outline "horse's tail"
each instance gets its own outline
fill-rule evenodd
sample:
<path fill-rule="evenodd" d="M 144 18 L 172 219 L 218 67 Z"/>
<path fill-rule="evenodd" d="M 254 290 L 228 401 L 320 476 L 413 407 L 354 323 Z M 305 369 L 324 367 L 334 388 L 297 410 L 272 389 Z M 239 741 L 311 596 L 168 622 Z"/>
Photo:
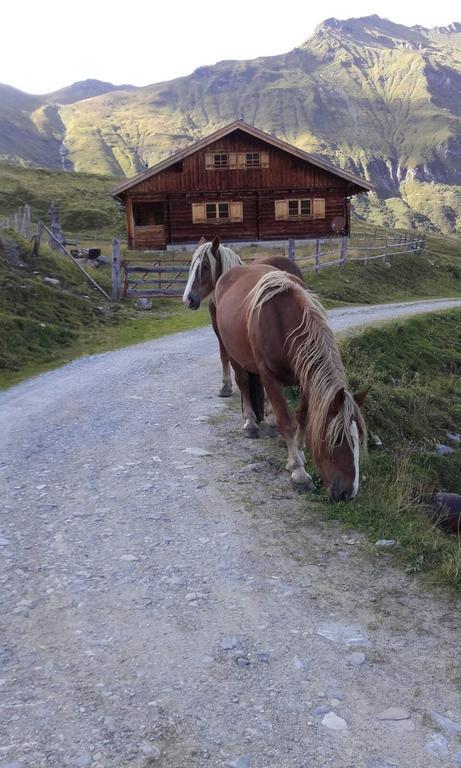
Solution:
<path fill-rule="evenodd" d="M 263 420 L 264 416 L 265 395 L 260 376 L 257 374 L 249 373 L 249 392 L 251 405 L 258 423 Z"/>
<path fill-rule="evenodd" d="M 276 268 L 275 270 L 267 273 L 258 281 L 248 295 L 247 300 L 248 321 L 250 322 L 254 315 L 259 313 L 264 304 L 276 296 L 291 291 L 299 297 L 303 310 L 307 305 L 314 306 L 325 318 L 325 312 L 323 308 L 315 295 L 310 292 L 301 282 L 298 278 L 286 272 Z"/>

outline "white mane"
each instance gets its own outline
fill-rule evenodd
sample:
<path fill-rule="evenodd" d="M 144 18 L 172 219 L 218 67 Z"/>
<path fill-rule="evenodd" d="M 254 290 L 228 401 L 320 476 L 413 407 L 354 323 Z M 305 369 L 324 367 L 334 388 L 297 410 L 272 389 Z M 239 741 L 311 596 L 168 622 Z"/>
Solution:
<path fill-rule="evenodd" d="M 190 269 L 190 274 L 195 271 L 194 267 L 201 269 L 204 257 L 207 256 L 209 260 L 213 286 L 215 285 L 216 279 L 216 260 L 211 250 L 212 243 L 209 241 L 198 246 L 192 257 Z M 234 266 L 239 265 L 243 263 L 239 256 L 230 247 L 219 245 L 219 251 L 222 267 L 222 273 L 226 272 Z"/>

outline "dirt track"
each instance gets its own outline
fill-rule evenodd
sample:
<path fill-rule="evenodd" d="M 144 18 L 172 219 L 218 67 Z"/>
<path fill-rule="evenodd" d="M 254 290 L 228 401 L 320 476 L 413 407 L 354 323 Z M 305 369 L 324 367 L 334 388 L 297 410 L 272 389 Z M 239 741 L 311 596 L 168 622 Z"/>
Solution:
<path fill-rule="evenodd" d="M 1 617 L 0 666 L 0 767 L 199 768 L 226 766 L 239 768 L 427 768 L 461 763 L 461 730 L 459 652 L 459 608 L 450 597 L 429 593 L 426 586 L 393 566 L 391 554 L 380 554 L 357 534 L 323 519 L 319 507 L 291 489 L 287 474 L 277 469 L 285 451 L 276 440 L 249 441 L 241 437 L 237 395 L 230 402 L 218 399 L 219 370 L 215 339 L 208 328 L 85 359 L 24 383 L 0 395 L 1 477 L 0 581 Z M 401 304 L 390 308 L 339 310 L 330 313 L 336 330 L 409 311 Z"/>

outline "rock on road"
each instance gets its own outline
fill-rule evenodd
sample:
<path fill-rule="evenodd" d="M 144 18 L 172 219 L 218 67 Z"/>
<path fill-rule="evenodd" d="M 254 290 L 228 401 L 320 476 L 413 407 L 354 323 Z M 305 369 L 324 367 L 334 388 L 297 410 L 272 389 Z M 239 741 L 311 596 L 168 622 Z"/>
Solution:
<path fill-rule="evenodd" d="M 453 663 L 459 656 L 459 613 L 453 596 L 436 594 L 392 564 L 392 554 L 376 551 L 362 536 L 324 519 L 316 502 L 298 494 L 278 466 L 285 453 L 278 440 L 246 441 L 240 434 L 239 396 L 225 402 L 215 396 L 220 376 L 216 340 L 208 327 L 80 360 L 0 393 L 0 484 L 2 509 L 0 533 L 0 768 L 148 768 L 327 768 L 428 768 L 461 763 L 460 677 Z M 336 330 L 399 315 L 457 305 L 461 300 L 334 310 L 329 315 Z"/>

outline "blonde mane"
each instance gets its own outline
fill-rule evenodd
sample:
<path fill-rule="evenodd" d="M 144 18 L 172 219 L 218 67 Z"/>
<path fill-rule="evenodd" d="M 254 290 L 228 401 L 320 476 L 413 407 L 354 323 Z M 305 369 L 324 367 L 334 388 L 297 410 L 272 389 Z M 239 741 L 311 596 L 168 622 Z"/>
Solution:
<path fill-rule="evenodd" d="M 201 269 L 204 257 L 207 256 L 209 260 L 213 287 L 216 282 L 216 269 L 217 263 L 211 249 L 212 243 L 209 241 L 198 246 L 192 257 L 190 268 L 190 273 L 196 264 Z M 226 272 L 234 266 L 240 265 L 243 263 L 237 253 L 227 246 L 219 245 L 219 251 L 222 267 L 222 273 Z"/>
<path fill-rule="evenodd" d="M 362 444 L 366 446 L 366 426 L 359 408 L 349 390 L 346 375 L 334 335 L 328 323 L 326 313 L 317 296 L 292 278 L 288 273 L 279 270 L 269 272 L 260 279 L 248 296 L 247 312 L 249 321 L 254 314 L 259 315 L 263 305 L 279 294 L 292 291 L 294 299 L 303 313 L 301 321 L 284 342 L 289 348 L 290 361 L 301 388 L 308 397 L 309 429 L 315 458 L 319 458 L 322 442 L 325 441 L 330 452 L 345 439 L 352 451 L 354 444 L 351 423 L 356 422 Z M 331 405 L 340 390 L 344 390 L 344 400 L 337 414 L 328 422 Z"/>

